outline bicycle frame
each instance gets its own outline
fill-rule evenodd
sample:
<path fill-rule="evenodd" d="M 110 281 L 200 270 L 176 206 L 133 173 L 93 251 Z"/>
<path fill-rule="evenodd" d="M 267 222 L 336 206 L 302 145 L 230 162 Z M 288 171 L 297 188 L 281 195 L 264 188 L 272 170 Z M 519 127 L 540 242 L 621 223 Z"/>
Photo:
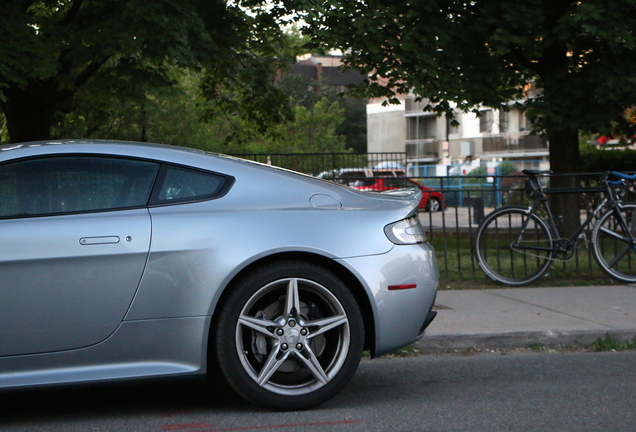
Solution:
<path fill-rule="evenodd" d="M 527 226 L 530 221 L 530 216 L 523 222 L 518 239 L 511 245 L 514 249 L 521 250 L 531 250 L 549 252 L 560 254 L 564 254 L 571 250 L 576 244 L 593 220 L 601 214 L 604 207 L 609 203 L 616 214 L 621 225 L 630 236 L 630 240 L 634 240 L 634 236 L 627 229 L 627 225 L 619 211 L 621 202 L 612 189 L 612 186 L 622 185 L 621 181 L 615 182 L 604 180 L 604 187 L 585 189 L 587 191 L 598 192 L 602 192 L 604 196 L 600 203 L 587 216 L 585 220 L 569 238 L 562 238 L 548 202 L 547 193 L 541 185 L 537 176 L 532 176 L 528 179 L 534 183 L 540 193 L 532 201 L 527 210 L 528 217 L 532 214 L 537 214 L 541 206 L 546 211 L 547 217 L 542 219 L 546 222 L 549 229 L 554 239 L 554 243 L 549 247 L 523 245 L 521 241 L 525 234 Z M 573 192 L 568 190 L 563 190 L 559 191 L 552 191 L 550 194 L 568 193 Z"/>

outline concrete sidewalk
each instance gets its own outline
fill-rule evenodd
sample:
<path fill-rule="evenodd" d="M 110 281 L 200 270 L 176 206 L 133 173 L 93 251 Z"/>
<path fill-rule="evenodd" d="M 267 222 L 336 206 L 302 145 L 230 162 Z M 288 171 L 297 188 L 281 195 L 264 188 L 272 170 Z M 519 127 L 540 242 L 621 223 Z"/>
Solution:
<path fill-rule="evenodd" d="M 523 288 L 476 290 L 439 290 L 436 304 L 437 316 L 426 332 L 425 337 L 415 344 L 416 348 L 423 352 L 453 350 L 526 348 L 533 344 L 542 344 L 548 347 L 566 346 L 576 344 L 589 344 L 609 334 L 618 341 L 633 340 L 636 336 L 636 286 L 626 285 L 608 286 L 564 287 L 554 288 Z"/>

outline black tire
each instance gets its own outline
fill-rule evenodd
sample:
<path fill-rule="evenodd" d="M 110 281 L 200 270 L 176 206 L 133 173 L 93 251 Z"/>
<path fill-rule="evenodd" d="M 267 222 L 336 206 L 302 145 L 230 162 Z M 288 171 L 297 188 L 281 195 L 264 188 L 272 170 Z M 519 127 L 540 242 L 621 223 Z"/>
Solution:
<path fill-rule="evenodd" d="M 432 197 L 428 200 L 427 205 L 427 211 L 432 212 L 436 212 L 441 210 L 441 204 L 439 200 L 436 198 Z"/>
<path fill-rule="evenodd" d="M 286 261 L 258 268 L 240 280 L 222 306 L 216 330 L 216 353 L 219 366 L 229 385 L 244 398 L 259 405 L 280 410 L 298 410 L 313 407 L 331 398 L 342 389 L 355 373 L 362 355 L 364 331 L 360 310 L 352 294 L 338 277 L 321 267 L 304 262 Z"/>
<path fill-rule="evenodd" d="M 628 230 L 634 237 L 636 233 L 636 204 L 624 204 L 620 211 L 626 226 L 621 223 L 614 210 L 610 210 L 602 215 L 594 227 L 592 235 L 593 253 L 596 260 L 602 270 L 612 277 L 620 281 L 628 283 L 636 283 L 636 245 L 629 239 Z"/>
<path fill-rule="evenodd" d="M 495 211 L 487 215 L 478 228 L 476 235 L 474 248 L 476 259 L 480 267 L 489 278 L 500 283 L 513 286 L 521 286 L 534 282 L 543 276 L 549 269 L 553 253 L 551 249 L 553 242 L 553 237 L 546 223 L 540 218 L 534 214 L 529 215 L 527 209 L 516 207 L 507 207 Z M 532 247 L 544 248 L 544 250 L 532 249 Z M 524 225 L 526 230 L 521 232 Z"/>

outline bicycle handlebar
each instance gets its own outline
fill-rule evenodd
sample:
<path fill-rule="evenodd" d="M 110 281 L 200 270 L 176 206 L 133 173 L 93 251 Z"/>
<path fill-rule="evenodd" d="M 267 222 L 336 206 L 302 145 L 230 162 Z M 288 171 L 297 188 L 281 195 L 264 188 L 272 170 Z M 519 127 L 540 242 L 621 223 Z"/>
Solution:
<path fill-rule="evenodd" d="M 611 174 L 622 179 L 631 180 L 636 180 L 636 174 L 632 175 L 626 174 L 620 172 L 614 171 L 610 171 L 610 175 Z"/>
<path fill-rule="evenodd" d="M 530 198 L 534 197 L 535 192 L 543 191 L 540 193 L 555 194 L 560 194 L 573 193 L 581 191 L 581 188 L 559 188 L 543 189 L 539 183 L 538 177 L 554 174 L 549 170 L 537 170 L 525 169 L 521 172 L 529 178 L 526 184 L 526 193 Z M 603 177 L 602 181 L 609 186 L 622 186 L 625 184 L 625 180 L 636 180 L 636 174 L 632 175 L 623 173 L 616 171 L 607 171 Z M 585 188 L 585 192 L 600 192 L 606 190 L 603 188 Z M 621 179 L 617 181 L 607 180 L 610 174 Z"/>
<path fill-rule="evenodd" d="M 530 177 L 536 176 L 549 175 L 554 173 L 550 170 L 537 170 L 523 169 L 522 173 Z M 629 180 L 636 180 L 636 174 L 631 175 L 623 173 L 616 171 L 608 171 L 605 175 L 612 175 L 619 178 Z"/>

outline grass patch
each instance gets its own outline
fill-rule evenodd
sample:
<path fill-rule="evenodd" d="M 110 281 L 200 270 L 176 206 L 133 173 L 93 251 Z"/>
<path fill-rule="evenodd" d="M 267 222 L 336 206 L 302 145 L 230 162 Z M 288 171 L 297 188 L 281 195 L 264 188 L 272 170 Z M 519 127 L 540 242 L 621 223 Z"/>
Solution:
<path fill-rule="evenodd" d="M 420 350 L 411 345 L 408 345 L 393 352 L 386 355 L 386 356 L 391 357 L 411 357 L 416 356 L 420 354 Z"/>
<path fill-rule="evenodd" d="M 547 349 L 547 348 L 544 344 L 540 343 L 535 343 L 528 346 L 528 348 L 529 350 L 537 352 L 546 351 Z"/>
<path fill-rule="evenodd" d="M 571 345 L 554 347 L 549 347 L 541 343 L 535 343 L 528 346 L 526 350 L 537 352 L 574 352 L 578 351 L 585 352 L 614 352 L 632 350 L 636 350 L 636 336 L 631 340 L 622 342 L 616 339 L 615 337 L 608 333 L 605 337 L 599 337 L 594 343 L 587 345 L 585 344 L 575 343 Z"/>
<path fill-rule="evenodd" d="M 622 342 L 622 343 L 618 341 L 613 337 L 609 333 L 603 338 L 598 338 L 596 342 L 587 348 L 591 351 L 598 352 L 615 351 L 619 351 L 632 350 L 636 349 L 636 337 L 630 341 Z"/>

